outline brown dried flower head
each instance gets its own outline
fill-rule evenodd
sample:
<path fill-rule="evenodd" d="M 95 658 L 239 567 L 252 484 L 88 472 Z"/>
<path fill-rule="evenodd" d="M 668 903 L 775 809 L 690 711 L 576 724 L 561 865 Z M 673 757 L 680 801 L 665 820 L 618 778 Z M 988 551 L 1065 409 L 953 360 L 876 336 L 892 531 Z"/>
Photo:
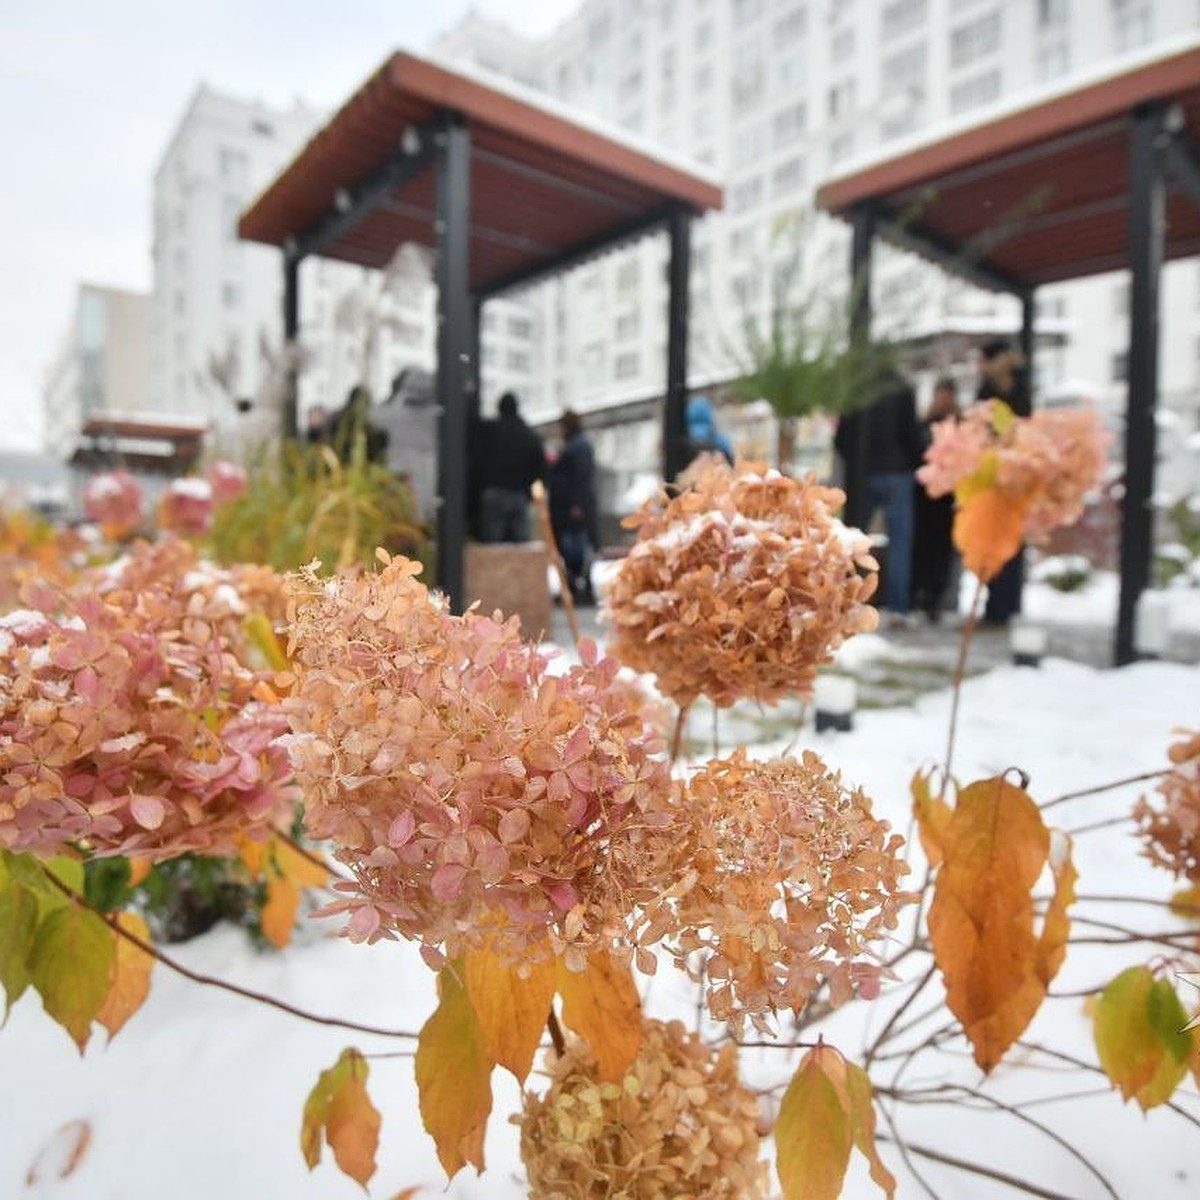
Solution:
<path fill-rule="evenodd" d="M 679 842 L 682 880 L 670 901 L 672 934 L 667 938 L 679 966 L 706 980 L 711 1016 L 740 1026 L 746 1017 L 763 1030 L 768 1015 L 786 1008 L 798 1013 L 821 982 L 827 981 L 835 1005 L 857 994 L 870 999 L 877 995 L 883 968 L 867 958 L 872 944 L 896 926 L 899 908 L 913 898 L 899 887 L 908 868 L 899 855 L 904 840 L 872 815 L 870 801 L 860 789 L 851 790 L 814 753 L 756 763 L 740 748 L 731 758 L 711 760 L 688 781 L 684 803 L 690 830 Z"/>
<path fill-rule="evenodd" d="M 844 502 L 844 493 L 809 479 L 792 479 L 753 462 L 730 467 L 717 456 L 706 456 L 688 471 L 678 496 L 649 503 L 626 523 L 637 530 L 637 541 L 610 581 L 605 602 L 614 630 L 609 652 L 636 670 L 654 672 L 660 690 L 683 706 L 703 694 L 722 707 L 747 698 L 770 704 L 785 695 L 810 692 L 818 669 L 848 636 L 876 628 L 878 615 L 867 603 L 875 589 L 878 569 L 865 536 L 842 525 L 832 513 Z"/>
<path fill-rule="evenodd" d="M 599 1081 L 595 1062 L 582 1044 L 574 1042 L 552 1066 L 552 1083 L 542 1098 L 526 1093 L 521 1125 L 521 1156 L 527 1170 L 530 1200 L 592 1200 L 597 1197 L 620 1197 L 624 1200 L 679 1200 L 684 1197 L 737 1200 L 754 1200 L 767 1195 L 767 1167 L 759 1158 L 758 1101 L 739 1081 L 734 1047 L 713 1049 L 679 1023 L 646 1020 L 639 1054 L 620 1085 Z"/>
<path fill-rule="evenodd" d="M 1150 797 L 1142 797 L 1135 807 L 1134 816 L 1145 845 L 1145 854 L 1155 863 L 1196 885 L 1200 885 L 1200 731 L 1181 731 L 1182 739 L 1170 747 L 1169 756 L 1174 769 L 1163 778 L 1156 789 L 1161 801 L 1159 806 L 1152 805 Z"/>
<path fill-rule="evenodd" d="M 385 557 L 384 569 L 374 576 L 344 574 L 326 582 L 309 573 L 297 580 L 299 604 L 290 635 L 298 689 L 291 701 L 293 762 L 306 799 L 306 822 L 313 837 L 335 841 L 354 878 L 342 886 L 349 896 L 326 912 L 351 911 L 347 934 L 357 941 L 400 935 L 418 940 L 430 965 L 486 939 L 514 958 L 548 944 L 582 967 L 582 951 L 623 937 L 635 905 L 658 888 L 670 784 L 660 735 L 641 718 L 615 663 L 584 647 L 583 664 L 554 677 L 537 646 L 522 641 L 516 619 L 503 624 L 474 612 L 456 617 L 415 578 L 419 564 Z"/>

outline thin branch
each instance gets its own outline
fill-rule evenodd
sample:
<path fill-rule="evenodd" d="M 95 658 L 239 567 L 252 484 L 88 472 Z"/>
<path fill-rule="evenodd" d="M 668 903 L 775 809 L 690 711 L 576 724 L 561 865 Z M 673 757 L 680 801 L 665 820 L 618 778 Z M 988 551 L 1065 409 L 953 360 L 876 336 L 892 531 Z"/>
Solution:
<path fill-rule="evenodd" d="M 885 1135 L 877 1135 L 877 1141 L 889 1142 L 896 1147 L 908 1171 L 932 1200 L 939 1200 L 938 1194 L 916 1168 L 910 1157 L 908 1146 L 900 1136 L 895 1121 L 888 1105 L 881 1102 L 879 1107 L 893 1135 L 890 1139 Z"/>
<path fill-rule="evenodd" d="M 951 774 L 951 770 L 961 692 L 971 641 L 978 623 L 980 606 L 984 586 L 982 578 L 977 579 L 968 615 L 963 628 L 958 659 L 953 683 L 952 704 L 949 723 L 942 789 L 943 795 Z"/>
<path fill-rule="evenodd" d="M 1075 837 L 1088 833 L 1125 824 L 1132 819 L 1132 814 L 1126 814 L 1121 816 L 1110 818 L 1085 825 L 1071 828 L 1064 831 L 1068 836 Z"/>
<path fill-rule="evenodd" d="M 671 754 L 671 762 L 675 763 L 678 759 L 681 751 L 688 713 L 691 705 L 685 704 L 679 707 L 672 743 Z"/>
<path fill-rule="evenodd" d="M 932 962 L 924 975 L 918 980 L 914 989 L 901 1005 L 894 1011 L 866 1052 L 863 1064 L 865 1071 L 869 1069 L 878 1051 L 899 1020 L 914 1002 L 933 977 L 936 970 L 936 964 Z"/>
<path fill-rule="evenodd" d="M 547 1016 L 547 1028 L 557 1057 L 561 1057 L 565 1052 L 566 1047 L 564 1033 L 552 1006 Z"/>
<path fill-rule="evenodd" d="M 1047 1189 L 1002 1171 L 955 1157 L 929 1147 L 919 1145 L 909 1142 L 907 1149 L 918 1156 L 1001 1183 L 1030 1195 L 1041 1197 L 1045 1200 L 1075 1200 L 1066 1194 Z M 880 1135 L 878 1141 L 901 1145 L 885 1135 Z"/>
<path fill-rule="evenodd" d="M 287 834 L 276 831 L 275 836 L 302 857 L 315 866 L 329 873 L 334 874 L 330 864 L 315 853 Z"/>
<path fill-rule="evenodd" d="M 156 960 L 170 970 L 196 983 L 216 988 L 276 1009 L 312 1023 L 385 1037 L 410 1039 L 415 1040 L 418 1035 L 408 1031 L 378 1027 L 313 1013 L 276 998 L 188 968 L 156 947 L 120 925 L 116 918 L 93 907 L 81 895 L 43 868 L 47 879 L 76 904 L 102 919 L 114 933 Z"/>
<path fill-rule="evenodd" d="M 1063 794 L 1040 805 L 1040 810 L 1044 812 L 1061 804 L 1082 798 L 1125 787 L 1132 784 L 1156 779 L 1170 773 L 1170 768 L 1163 768 L 1134 775 L 1085 789 Z"/>

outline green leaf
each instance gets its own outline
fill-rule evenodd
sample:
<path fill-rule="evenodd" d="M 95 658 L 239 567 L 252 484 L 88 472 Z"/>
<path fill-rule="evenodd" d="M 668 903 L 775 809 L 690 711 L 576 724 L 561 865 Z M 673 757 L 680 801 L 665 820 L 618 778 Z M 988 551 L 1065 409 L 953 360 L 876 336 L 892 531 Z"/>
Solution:
<path fill-rule="evenodd" d="M 483 1034 L 461 979 L 462 965 L 461 960 L 443 969 L 438 978 L 439 1005 L 420 1032 L 415 1059 L 415 1069 L 422 1123 L 434 1140 L 440 1162 L 450 1178 L 469 1162 L 482 1174 L 484 1167 L 484 1134 L 492 1106 L 491 1075 L 494 1064 L 484 1048 Z"/>
<path fill-rule="evenodd" d="M 29 982 L 28 961 L 38 918 L 38 905 L 36 896 L 25 887 L 10 881 L 0 892 L 0 983 L 4 988 L 6 999 L 5 1017 L 26 989 Z"/>
<path fill-rule="evenodd" d="M 854 1138 L 844 1061 L 834 1048 L 822 1046 L 809 1052 L 799 1066 L 783 1098 L 775 1131 L 777 1169 L 785 1200 L 836 1200 L 840 1196 Z"/>
<path fill-rule="evenodd" d="M 82 1053 L 90 1037 L 92 1023 L 102 1007 L 110 990 L 115 953 L 115 936 L 100 917 L 76 904 L 68 904 L 51 912 L 37 929 L 28 965 L 29 979 L 41 996 L 46 1012 L 68 1031 Z"/>
<path fill-rule="evenodd" d="M 1135 1099 L 1144 1111 L 1167 1102 L 1187 1072 L 1193 1039 L 1184 1030 L 1189 1018 L 1171 983 L 1165 979 L 1156 980 L 1148 967 L 1140 966 L 1124 970 L 1103 991 L 1093 1010 L 1094 1036 L 1102 1068 L 1126 1100 Z"/>
<path fill-rule="evenodd" d="M 131 865 L 128 859 L 121 857 L 92 859 L 87 863 L 84 872 L 84 896 L 89 906 L 104 912 L 111 912 L 126 906 L 130 896 Z"/>

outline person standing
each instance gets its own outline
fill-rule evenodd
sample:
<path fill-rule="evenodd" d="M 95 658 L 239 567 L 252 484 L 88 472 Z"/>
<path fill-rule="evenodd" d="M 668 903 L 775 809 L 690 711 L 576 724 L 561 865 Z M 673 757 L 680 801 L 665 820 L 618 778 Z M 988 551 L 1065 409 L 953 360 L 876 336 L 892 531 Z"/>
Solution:
<path fill-rule="evenodd" d="M 867 492 L 869 507 L 864 523 L 868 525 L 876 510 L 883 509 L 887 541 L 884 594 L 890 626 L 909 626 L 912 622 L 910 612 L 914 517 L 914 473 L 924 454 L 913 388 L 899 372 L 892 370 L 881 381 L 878 398 L 866 410 L 849 414 L 840 418 L 835 436 L 835 447 L 845 463 L 856 444 L 858 425 L 865 417 L 868 423 Z"/>
<path fill-rule="evenodd" d="M 548 470 L 549 510 L 554 537 L 565 566 L 574 601 L 581 606 L 596 603 L 590 575 L 592 559 L 599 544 L 597 508 L 594 481 L 595 470 L 593 449 L 583 430 L 581 417 L 571 409 L 563 413 L 560 424 L 562 448 Z"/>
<path fill-rule="evenodd" d="M 919 482 L 915 482 L 915 518 L 912 583 L 913 608 L 926 613 L 931 623 L 938 623 L 944 600 L 954 554 L 952 539 L 954 512 L 954 494 L 932 499 Z M 923 421 L 923 442 L 926 447 L 932 442 L 932 427 L 940 421 L 958 419 L 959 412 L 956 382 L 951 377 L 943 377 L 936 382 L 930 407 Z"/>
<path fill-rule="evenodd" d="M 976 397 L 977 403 L 998 398 L 1009 406 L 1017 416 L 1027 417 L 1033 411 L 1028 366 L 1020 352 L 1003 338 L 989 340 L 980 349 L 980 377 Z M 986 624 L 1000 626 L 1005 625 L 1021 612 L 1024 574 L 1024 545 L 989 584 L 983 620 Z"/>
<path fill-rule="evenodd" d="M 482 423 L 477 461 L 479 470 L 482 540 L 486 543 L 521 543 L 529 540 L 528 509 L 532 484 L 545 476 L 545 454 L 541 440 L 520 416 L 517 397 L 509 391 L 499 399 L 497 420 Z"/>
<path fill-rule="evenodd" d="M 686 450 L 688 465 L 703 453 L 720 453 L 730 465 L 734 465 L 734 453 L 732 443 L 717 425 L 711 401 L 706 395 L 697 395 L 688 400 L 686 412 L 687 433 Z"/>

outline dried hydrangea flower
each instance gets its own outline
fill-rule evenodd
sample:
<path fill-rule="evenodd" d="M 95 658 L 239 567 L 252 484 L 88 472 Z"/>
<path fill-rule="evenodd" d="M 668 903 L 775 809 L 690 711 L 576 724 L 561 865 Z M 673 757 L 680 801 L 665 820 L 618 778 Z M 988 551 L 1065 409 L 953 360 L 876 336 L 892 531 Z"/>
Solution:
<path fill-rule="evenodd" d="M 89 520 L 103 524 L 115 530 L 129 530 L 137 526 L 142 518 L 143 494 L 141 486 L 133 476 L 124 470 L 96 474 L 91 477 L 85 487 L 83 495 L 84 510 Z"/>
<path fill-rule="evenodd" d="M 1134 817 L 1148 858 L 1194 885 L 1200 885 L 1200 732 L 1182 731 L 1182 739 L 1170 747 L 1169 756 L 1174 768 L 1159 783 L 1156 789 L 1162 804 L 1156 808 L 1148 797 L 1142 797 L 1135 806 Z"/>
<path fill-rule="evenodd" d="M 687 832 L 680 831 L 678 845 L 681 880 L 647 928 L 648 938 L 665 928 L 678 965 L 706 981 L 711 1016 L 740 1026 L 747 1016 L 760 1029 L 776 1010 L 800 1011 L 819 984 L 827 982 L 835 1005 L 857 994 L 873 999 L 883 971 L 871 958 L 872 944 L 896 927 L 899 908 L 913 898 L 899 887 L 908 868 L 899 855 L 904 840 L 872 815 L 870 802 L 860 789 L 851 790 L 815 755 L 752 762 L 741 748 L 729 758 L 711 760 L 688 781 L 682 809 L 687 815 Z"/>
<path fill-rule="evenodd" d="M 1025 509 L 1024 534 L 1031 542 L 1043 541 L 1053 529 L 1073 523 L 1081 515 L 1086 496 L 1100 485 L 1107 465 L 1111 436 L 1102 426 L 1097 412 L 1087 407 L 1038 411 L 1028 418 L 1016 417 L 1004 403 L 995 400 L 973 406 L 961 420 L 948 419 L 933 426 L 933 439 L 917 477 L 932 497 L 955 493 L 961 504 L 981 488 L 994 487 Z"/>
<path fill-rule="evenodd" d="M 608 584 L 605 607 L 614 629 L 610 653 L 636 670 L 653 672 L 660 691 L 685 706 L 703 694 L 722 707 L 747 698 L 768 704 L 790 694 L 811 692 L 818 669 L 848 636 L 876 628 L 878 615 L 867 603 L 876 587 L 877 567 L 865 536 L 842 525 L 833 515 L 844 499 L 843 493 L 808 480 L 793 479 L 748 462 L 732 469 L 716 456 L 695 465 L 679 495 L 648 504 L 626 523 L 637 530 L 637 541 Z"/>
<path fill-rule="evenodd" d="M 127 854 L 158 861 L 187 852 L 230 853 L 239 839 L 265 836 L 270 828 L 291 821 L 296 799 L 286 752 L 276 739 L 286 730 L 286 717 L 261 676 L 241 663 L 212 623 L 189 612 L 185 593 L 171 576 L 140 580 L 134 589 L 110 580 L 108 588 L 67 593 L 43 585 L 25 590 L 30 607 L 0 617 L 0 846 L 51 855 L 73 842 L 98 855 Z"/>
<path fill-rule="evenodd" d="M 620 1085 L 600 1081 L 594 1061 L 581 1043 L 573 1043 L 551 1066 L 551 1084 L 542 1098 L 526 1092 L 520 1123 L 521 1149 L 531 1200 L 589 1200 L 604 1196 L 635 1200 L 679 1200 L 684 1197 L 736 1200 L 754 1200 L 767 1195 L 767 1167 L 759 1158 L 758 1101 L 739 1081 L 734 1047 L 711 1048 L 681 1023 L 646 1020 L 639 1054 Z"/>
<path fill-rule="evenodd" d="M 325 911 L 351 911 L 347 934 L 358 941 L 399 935 L 420 941 L 430 964 L 486 939 L 514 958 L 548 945 L 581 963 L 584 950 L 623 937 L 635 904 L 661 886 L 658 863 L 666 859 L 669 781 L 660 734 L 643 721 L 615 664 L 585 646 L 582 664 L 554 677 L 537 647 L 521 640 L 516 619 L 503 624 L 473 612 L 458 618 L 415 578 L 421 566 L 397 557 L 377 575 L 301 576 L 290 645 L 297 681 L 289 706 L 295 735 L 290 745 L 311 836 L 334 842 L 354 878 L 341 886 L 349 897 Z"/>
<path fill-rule="evenodd" d="M 214 503 L 213 487 L 208 479 L 190 477 L 173 480 L 160 496 L 158 507 L 158 524 L 163 530 L 189 536 L 198 536 L 207 533 L 212 526 Z"/>
<path fill-rule="evenodd" d="M 245 491 L 248 485 L 248 478 L 245 469 L 234 463 L 222 459 L 210 464 L 205 476 L 211 488 L 212 501 L 218 505 L 228 503 L 240 497 Z"/>

